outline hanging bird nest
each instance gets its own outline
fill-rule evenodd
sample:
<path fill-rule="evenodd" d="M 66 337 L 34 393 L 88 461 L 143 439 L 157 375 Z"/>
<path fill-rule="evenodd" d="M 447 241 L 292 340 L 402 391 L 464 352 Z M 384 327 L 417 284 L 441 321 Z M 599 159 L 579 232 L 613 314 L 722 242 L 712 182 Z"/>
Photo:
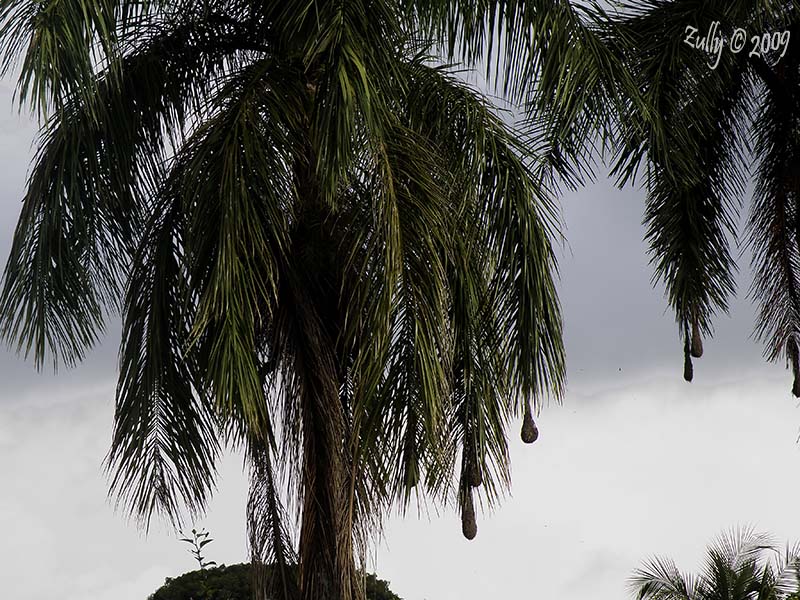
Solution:
<path fill-rule="evenodd" d="M 462 472 L 466 475 L 467 482 L 470 487 L 479 487 L 482 483 L 482 471 L 480 461 L 478 456 L 477 447 L 474 437 L 468 432 L 465 435 L 462 457 Z"/>
<path fill-rule="evenodd" d="M 482 475 L 482 470 L 478 462 L 478 458 L 476 454 L 477 453 L 473 453 L 469 464 L 468 475 L 468 479 L 470 487 L 481 487 L 483 478 Z"/>
<path fill-rule="evenodd" d="M 466 539 L 471 540 L 475 538 L 477 533 L 477 527 L 475 511 L 472 492 L 471 488 L 468 488 L 464 504 L 461 515 L 462 521 L 462 533 Z"/>
<path fill-rule="evenodd" d="M 523 422 L 521 430 L 521 438 L 524 443 L 529 444 L 535 442 L 538 438 L 539 432 L 531 413 L 530 403 L 526 402 L 525 410 L 523 418 Z"/>
<path fill-rule="evenodd" d="M 695 316 L 692 326 L 691 351 L 691 356 L 695 358 L 701 358 L 703 354 L 703 343 L 698 322 L 698 318 Z"/>

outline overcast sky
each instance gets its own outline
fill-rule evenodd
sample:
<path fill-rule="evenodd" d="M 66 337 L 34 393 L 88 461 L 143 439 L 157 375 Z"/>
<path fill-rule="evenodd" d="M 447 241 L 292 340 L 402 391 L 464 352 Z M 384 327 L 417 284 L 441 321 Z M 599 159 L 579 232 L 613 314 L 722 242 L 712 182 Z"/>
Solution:
<path fill-rule="evenodd" d="M 671 555 L 685 571 L 696 569 L 708 542 L 725 528 L 750 523 L 781 540 L 800 540 L 800 521 L 797 516 L 800 410 L 790 394 L 791 375 L 780 366 L 763 364 L 760 347 L 749 339 L 755 312 L 744 296 L 750 279 L 746 260 L 742 262 L 740 299 L 733 303 L 731 316 L 718 318 L 716 337 L 705 342 L 705 356 L 695 363 L 695 383 L 682 380 L 682 352 L 672 314 L 667 311 L 661 286 L 654 290 L 642 236 L 643 192 L 633 189 L 618 191 L 604 181 L 562 199 L 569 246 L 559 249 L 569 380 L 563 406 L 547 406 L 538 420 L 541 433 L 538 443 L 526 447 L 512 431 L 513 496 L 492 514 L 480 516 L 478 537 L 470 543 L 461 536 L 459 517 L 449 512 L 429 518 L 392 518 L 371 565 L 404 600 L 482 600 L 486 599 L 621 600 L 630 597 L 625 583 L 632 570 L 651 554 Z M 110 441 L 119 331 L 113 326 L 104 344 L 77 369 L 53 375 L 36 373 L 32 364 L 0 349 L 0 583 L 4 596 L 18 600 L 144 600 L 169 577 L 194 569 L 193 559 L 171 531 L 157 523 L 146 537 L 109 505 L 101 465 Z M 11 85 L 0 85 L 0 255 L 4 265 L 19 207 L 36 129 L 11 109 Z M 227 565 L 245 560 L 244 510 L 247 486 L 237 456 L 224 461 L 218 491 L 206 518 L 196 524 L 210 530 L 215 541 L 207 547 L 207 558 Z"/>

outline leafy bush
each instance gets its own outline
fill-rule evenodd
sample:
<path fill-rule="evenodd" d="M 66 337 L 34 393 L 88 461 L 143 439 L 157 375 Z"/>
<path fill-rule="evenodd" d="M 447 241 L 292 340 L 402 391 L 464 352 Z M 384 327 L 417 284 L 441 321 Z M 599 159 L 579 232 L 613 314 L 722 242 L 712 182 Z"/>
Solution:
<path fill-rule="evenodd" d="M 252 596 L 250 573 L 250 564 L 243 563 L 229 566 L 222 565 L 215 567 L 192 571 L 175 578 L 167 578 L 165 584 L 150 596 L 148 600 L 251 600 Z M 403 600 L 389 589 L 388 582 L 379 579 L 373 574 L 367 574 L 366 579 L 366 600 Z"/>

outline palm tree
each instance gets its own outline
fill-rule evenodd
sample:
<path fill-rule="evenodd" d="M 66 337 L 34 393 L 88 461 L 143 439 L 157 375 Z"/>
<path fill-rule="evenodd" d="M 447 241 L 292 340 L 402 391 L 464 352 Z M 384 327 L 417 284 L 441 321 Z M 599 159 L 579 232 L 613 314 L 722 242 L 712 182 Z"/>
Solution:
<path fill-rule="evenodd" d="M 656 279 L 665 283 L 668 301 L 676 316 L 684 351 L 684 378 L 693 380 L 693 359 L 703 355 L 702 338 L 712 335 L 714 316 L 726 311 L 735 287 L 736 264 L 730 246 L 735 238 L 746 185 L 752 174 L 755 185 L 744 246 L 752 248 L 755 277 L 749 294 L 761 305 L 754 335 L 765 344 L 764 354 L 771 362 L 785 356 L 794 373 L 793 394 L 800 397 L 800 297 L 797 292 L 800 281 L 800 220 L 800 180 L 797 176 L 800 144 L 800 6 L 797 2 L 753 1 L 632 0 L 621 4 L 607 45 L 624 57 L 651 111 L 644 115 L 633 105 L 619 122 L 615 171 L 623 184 L 633 179 L 638 169 L 645 168 L 647 193 L 645 219 Z M 687 43 L 687 27 L 695 27 L 699 39 L 717 22 L 716 34 L 723 43 L 719 60 Z M 753 53 L 755 35 L 777 34 L 775 48 L 763 54 Z"/>
<path fill-rule="evenodd" d="M 155 513 L 179 523 L 184 512 L 201 513 L 215 486 L 216 461 L 224 446 L 243 449 L 250 469 L 249 529 L 253 561 L 276 566 L 258 589 L 271 597 L 348 600 L 362 596 L 356 561 L 390 507 L 417 499 L 458 503 L 465 537 L 476 536 L 476 502 L 491 506 L 510 485 L 506 428 L 513 417 L 523 415 L 522 440 L 532 443 L 538 434 L 532 415 L 549 393 L 559 399 L 564 383 L 564 360 L 552 241 L 557 232 L 552 171 L 579 179 L 582 132 L 605 119 L 607 101 L 619 103 L 610 83 L 618 67 L 587 20 L 566 2 L 486 4 L 365 2 L 83 2 L 9 0 L 0 4 L 5 69 L 21 57 L 20 98 L 43 118 L 42 134 L 5 273 L 0 305 L 3 337 L 38 364 L 75 365 L 98 340 L 110 313 L 121 312 L 123 326 L 113 439 L 107 460 L 111 491 L 118 503 L 147 526 Z M 538 123 L 543 136 L 518 134 L 488 103 L 429 55 L 430 40 L 472 61 L 494 46 L 506 53 L 505 84 L 534 111 L 537 102 L 559 109 Z M 572 95 L 557 76 L 564 57 L 573 61 Z M 483 43 L 486 26 L 503 41 Z M 541 73 L 536 89 L 524 82 Z M 511 76 L 522 65 L 528 79 Z M 299 562 L 299 582 L 289 575 Z"/>
<path fill-rule="evenodd" d="M 636 570 L 630 581 L 630 587 L 638 600 L 786 600 L 800 590 L 798 567 L 800 563 L 800 545 L 780 551 L 765 535 L 756 533 L 750 528 L 738 529 L 721 536 L 709 547 L 703 572 L 693 575 L 682 574 L 672 561 L 664 558 L 654 558 L 646 562 L 642 568 Z"/>

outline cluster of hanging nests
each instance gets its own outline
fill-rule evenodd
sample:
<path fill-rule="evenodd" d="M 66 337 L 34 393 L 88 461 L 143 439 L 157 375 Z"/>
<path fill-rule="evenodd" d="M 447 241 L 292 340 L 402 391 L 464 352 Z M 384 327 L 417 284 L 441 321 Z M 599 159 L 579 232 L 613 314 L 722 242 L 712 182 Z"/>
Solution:
<path fill-rule="evenodd" d="M 468 461 L 464 469 L 468 483 L 461 515 L 462 519 L 462 532 L 466 539 L 473 540 L 477 533 L 477 527 L 473 495 L 473 489 L 481 486 L 483 478 L 474 448 L 465 448 L 463 460 Z M 684 338 L 684 379 L 690 383 L 693 378 L 693 366 L 692 359 L 700 359 L 703 354 L 703 343 L 697 317 L 692 321 L 691 334 L 687 325 Z M 796 340 L 792 338 L 787 343 L 786 349 L 788 358 L 792 368 L 794 378 L 792 392 L 794 396 L 800 398 L 800 349 Z M 539 433 L 531 411 L 530 403 L 526 402 L 521 433 L 521 438 L 524 443 L 531 444 L 537 440 Z"/>
<path fill-rule="evenodd" d="M 685 332 L 684 353 L 684 379 L 690 383 L 693 378 L 693 369 L 692 358 L 701 358 L 703 354 L 703 344 L 697 317 L 695 317 L 692 322 L 691 335 L 689 333 L 688 324 Z M 787 357 L 793 372 L 793 379 L 792 394 L 796 397 L 800 398 L 800 351 L 796 338 L 792 337 L 786 343 L 786 349 Z"/>
<path fill-rule="evenodd" d="M 461 514 L 462 526 L 462 532 L 465 538 L 469 540 L 474 539 L 477 533 L 477 526 L 473 495 L 473 489 L 482 485 L 483 480 L 482 471 L 478 463 L 477 454 L 474 448 L 464 449 L 463 460 L 468 463 L 463 467 L 467 481 L 467 487 Z M 539 432 L 532 415 L 530 403 L 526 401 L 521 432 L 521 438 L 524 443 L 530 444 L 538 440 Z"/>

